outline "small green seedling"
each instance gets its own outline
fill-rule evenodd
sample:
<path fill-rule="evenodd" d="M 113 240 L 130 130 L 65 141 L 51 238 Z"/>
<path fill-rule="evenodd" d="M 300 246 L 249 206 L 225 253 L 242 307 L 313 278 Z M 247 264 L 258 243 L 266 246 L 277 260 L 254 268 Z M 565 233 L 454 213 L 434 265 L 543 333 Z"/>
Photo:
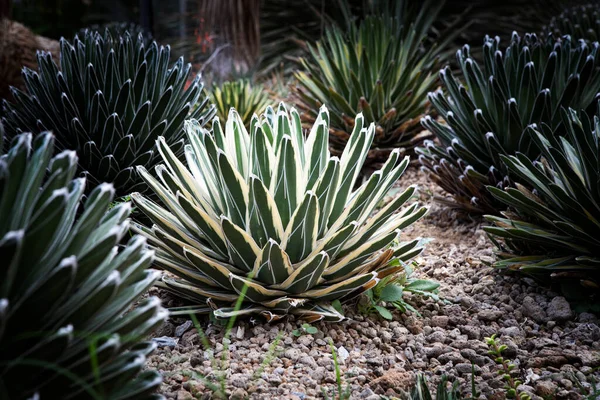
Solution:
<path fill-rule="evenodd" d="M 297 337 L 301 336 L 305 334 L 311 334 L 309 335 L 316 334 L 319 330 L 315 327 L 314 327 L 307 323 L 303 323 L 300 328 L 301 329 L 296 329 L 292 331 L 293 335 Z"/>

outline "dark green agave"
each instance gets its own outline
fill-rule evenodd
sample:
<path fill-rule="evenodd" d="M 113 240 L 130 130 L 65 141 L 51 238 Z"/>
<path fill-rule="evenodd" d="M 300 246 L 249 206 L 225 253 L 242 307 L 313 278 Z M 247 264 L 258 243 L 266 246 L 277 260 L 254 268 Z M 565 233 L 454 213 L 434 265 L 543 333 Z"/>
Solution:
<path fill-rule="evenodd" d="M 156 371 L 142 371 L 148 354 L 154 350 L 154 344 L 139 341 L 165 320 L 167 314 L 156 297 L 143 300 L 130 312 L 131 307 L 156 280 L 158 273 L 147 270 L 154 256 L 141 236 L 134 236 L 118 252 L 117 247 L 128 231 L 129 204 L 121 204 L 107 211 L 114 195 L 114 190 L 110 184 L 97 185 L 83 202 L 85 178 L 74 178 L 77 170 L 77 157 L 73 151 L 64 151 L 54 156 L 54 136 L 48 132 L 35 136 L 28 133 L 16 135 L 6 153 L 2 154 L 2 135 L 0 131 L 0 399 L 40 398 L 45 399 L 145 399 L 162 398 L 154 393 L 161 383 L 161 378 Z"/>
<path fill-rule="evenodd" d="M 198 119 L 201 123 L 212 118 L 215 112 L 208 99 L 199 76 L 190 81 L 191 65 L 185 66 L 182 57 L 174 64 L 170 63 L 170 49 L 153 43 L 146 47 L 143 36 L 131 37 L 128 33 L 114 38 L 108 29 L 103 34 L 93 31 L 86 31 L 81 38 L 77 37 L 71 42 L 61 40 L 60 66 L 56 65 L 48 53 L 38 54 L 38 71 L 24 69 L 26 91 L 14 90 L 15 103 L 4 102 L 4 122 L 9 138 L 23 132 L 39 133 L 49 129 L 55 134 L 58 149 L 76 150 L 79 158 L 80 170 L 87 173 L 90 189 L 102 182 L 113 182 L 119 197 L 134 192 L 146 188 L 135 171 L 135 166 L 143 165 L 150 169 L 160 158 L 155 149 L 155 140 L 162 135 L 178 157 L 183 155 L 184 140 L 183 121 L 188 118 Z"/>
<path fill-rule="evenodd" d="M 444 89 L 429 94 L 429 98 L 434 108 L 444 121 L 440 121 L 428 116 L 422 120 L 423 126 L 435 134 L 440 142 L 426 141 L 424 148 L 417 149 L 420 161 L 435 182 L 455 198 L 451 205 L 476 213 L 496 213 L 504 207 L 485 188 L 489 185 L 502 189 L 512 183 L 502 157 L 520 152 L 532 158 L 540 154 L 537 143 L 524 133 L 530 123 L 547 124 L 552 130 L 561 123 L 560 110 L 566 107 L 593 113 L 600 88 L 600 65 L 598 44 L 572 40 L 567 36 L 555 41 L 550 37 L 544 40 L 531 33 L 521 37 L 514 33 L 508 47 L 502 49 L 498 38 L 486 37 L 483 49 L 483 62 L 479 63 L 471 57 L 468 45 L 457 52 L 458 63 L 464 82 L 447 67 L 439 73 Z"/>

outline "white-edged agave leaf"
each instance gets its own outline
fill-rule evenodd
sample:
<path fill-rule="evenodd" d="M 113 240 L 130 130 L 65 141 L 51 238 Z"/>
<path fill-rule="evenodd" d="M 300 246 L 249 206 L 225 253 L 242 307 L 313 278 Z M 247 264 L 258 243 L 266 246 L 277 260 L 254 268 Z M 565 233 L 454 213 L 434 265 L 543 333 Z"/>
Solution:
<path fill-rule="evenodd" d="M 260 255 L 256 260 L 255 266 L 250 275 L 256 278 L 257 281 L 264 282 L 268 285 L 278 284 L 286 280 L 294 271 L 288 255 L 282 250 L 277 241 L 270 239 L 262 250 Z"/>
<path fill-rule="evenodd" d="M 261 250 L 252 237 L 245 231 L 233 223 L 227 217 L 223 216 L 221 218 L 221 226 L 227 247 L 230 259 L 232 264 L 237 266 L 244 271 L 249 271 L 253 270 L 256 261 L 260 254 Z"/>
<path fill-rule="evenodd" d="M 322 320 L 333 322 L 339 322 L 344 320 L 345 316 L 338 312 L 336 309 L 329 305 L 325 304 L 317 304 L 312 307 L 308 308 L 301 308 L 293 309 L 292 313 L 296 315 L 310 323 L 313 323 Z"/>
<path fill-rule="evenodd" d="M 326 167 L 330 157 L 329 146 L 329 135 L 328 124 L 320 113 L 307 138 L 305 146 L 306 160 L 307 165 L 303 168 L 307 168 L 307 179 L 306 190 L 313 190 L 315 184 L 322 172 Z M 325 108 L 324 110 L 325 114 L 327 111 Z"/>
<path fill-rule="evenodd" d="M 196 225 L 198 230 L 202 231 L 202 238 L 211 246 L 208 247 L 222 257 L 226 257 L 228 253 L 227 246 L 225 242 L 225 238 L 222 232 L 221 226 L 218 221 L 213 219 L 202 209 L 193 204 L 186 198 L 178 194 L 177 199 L 182 209 L 186 212 L 189 217 Z"/>
<path fill-rule="evenodd" d="M 177 219 L 175 215 L 172 214 L 147 198 L 138 193 L 132 193 L 131 198 L 135 205 L 141 209 L 149 218 L 152 218 L 153 222 L 163 230 L 171 235 L 184 241 L 189 245 L 193 247 L 200 248 L 204 245 L 196 240 Z"/>
<path fill-rule="evenodd" d="M 186 160 L 189 168 L 197 183 L 202 189 L 200 194 L 205 198 L 210 198 L 212 208 L 217 212 L 222 213 L 226 208 L 224 201 L 221 194 L 222 190 L 221 181 L 219 177 L 218 158 L 217 146 L 209 132 L 203 129 L 197 121 L 192 120 L 186 122 L 185 128 L 192 152 L 186 151 Z M 193 152 L 194 158 L 190 157 Z"/>
<path fill-rule="evenodd" d="M 306 303 L 309 300 L 302 298 L 298 298 L 283 297 L 271 300 L 262 302 L 261 304 L 269 309 L 269 311 L 287 314 L 291 308 L 292 309 L 299 307 Z"/>
<path fill-rule="evenodd" d="M 356 125 L 347 146 L 342 154 L 340 162 L 340 181 L 333 207 L 329 219 L 328 226 L 332 226 L 344 210 L 361 168 L 364 163 L 373 139 L 375 127 L 372 123 L 368 129 L 359 128 L 359 121 L 363 120 L 357 116 L 356 121 Z"/>
<path fill-rule="evenodd" d="M 250 146 L 250 157 L 249 161 L 250 177 L 253 175 L 257 176 L 266 187 L 270 187 L 275 161 L 275 157 L 272 146 L 262 126 L 257 126 L 251 133 Z"/>
<path fill-rule="evenodd" d="M 306 259 L 297 265 L 294 265 L 294 272 L 284 281 L 281 284 L 272 286 L 272 288 L 285 290 L 285 291 L 296 295 L 300 295 L 318 284 L 324 271 L 328 267 L 329 261 L 329 257 L 326 252 L 322 251 L 314 256 Z"/>
<path fill-rule="evenodd" d="M 375 285 L 378 280 L 375 272 L 361 275 L 357 275 L 334 284 L 321 287 L 317 287 L 302 294 L 302 297 L 310 298 L 315 301 L 322 302 L 331 301 L 345 296 L 348 294 L 362 289 L 367 290 Z"/>
<path fill-rule="evenodd" d="M 298 204 L 298 197 L 303 195 L 299 191 L 299 179 L 302 175 L 298 173 L 297 164 L 298 164 L 296 152 L 289 135 L 285 135 L 281 140 L 281 145 L 277 154 L 277 168 L 273 175 L 270 188 L 270 192 L 272 193 L 278 208 L 281 218 L 283 226 L 287 227 L 292 215 Z"/>
<path fill-rule="evenodd" d="M 354 250 L 346 253 L 348 254 L 341 253 L 339 258 L 325 271 L 324 275 L 326 279 L 332 281 L 346 276 L 351 273 L 356 269 L 374 253 L 389 246 L 399 234 L 398 230 L 391 232 L 385 232 L 364 243 Z"/>
<path fill-rule="evenodd" d="M 246 308 L 237 309 L 234 307 L 222 307 L 214 311 L 214 316 L 220 319 L 229 319 L 244 316 L 260 314 L 267 322 L 272 322 L 282 318 L 287 314 L 283 313 L 279 314 L 267 309 L 264 307 L 255 306 L 245 307 Z"/>
<path fill-rule="evenodd" d="M 298 157 L 299 166 L 304 176 L 309 171 L 306 167 L 307 159 L 306 161 L 305 146 L 305 140 L 302 127 L 300 116 L 296 108 L 292 107 L 289 113 L 291 118 L 290 135 L 292 137 L 292 141 L 296 150 L 296 153 Z M 307 176 L 305 176 L 303 182 L 307 181 L 306 180 Z M 289 120 L 286 112 L 285 117 Z M 303 189 L 306 185 L 302 185 Z"/>
<path fill-rule="evenodd" d="M 232 108 L 229 113 L 225 129 L 225 147 L 224 151 L 231 157 L 232 163 L 237 169 L 243 178 L 247 179 L 249 175 L 249 154 L 250 142 L 248 133 L 238 113 Z"/>
<path fill-rule="evenodd" d="M 286 292 L 279 290 L 268 289 L 253 279 L 241 277 L 232 273 L 229 276 L 230 281 L 236 292 L 240 295 L 244 292 L 244 300 L 260 304 L 266 301 L 285 296 Z"/>
<path fill-rule="evenodd" d="M 242 175 L 236 170 L 230 162 L 227 154 L 220 151 L 218 154 L 218 159 L 221 176 L 223 191 L 228 211 L 227 215 L 231 220 L 233 224 L 246 228 L 246 220 L 247 206 L 249 198 L 248 190 L 248 186 Z"/>
<path fill-rule="evenodd" d="M 231 290 L 231 286 L 229 276 L 232 273 L 243 274 L 243 271 L 236 268 L 229 264 L 217 261 L 206 256 L 194 249 L 186 247 L 184 250 L 184 254 L 192 266 L 196 268 L 218 285 L 225 289 Z"/>
<path fill-rule="evenodd" d="M 157 250 L 155 253 L 154 264 L 160 268 L 184 279 L 192 284 L 199 285 L 209 285 L 214 286 L 215 282 L 214 279 L 210 278 L 203 272 L 196 268 L 192 267 L 192 263 L 186 259 L 185 263 L 175 258 L 169 253 L 162 250 Z"/>
<path fill-rule="evenodd" d="M 334 204 L 338 187 L 340 176 L 340 162 L 337 157 L 333 157 L 328 160 L 327 165 L 315 185 L 315 193 L 319 200 L 319 210 L 320 212 L 318 237 L 321 238 L 327 229 L 327 222 Z"/>
<path fill-rule="evenodd" d="M 249 182 L 248 228 L 251 235 L 259 246 L 265 246 L 270 239 L 280 242 L 284 235 L 284 228 L 274 199 L 271 194 L 263 183 L 258 177 L 251 175 Z"/>
<path fill-rule="evenodd" d="M 168 288 L 172 290 L 176 293 L 185 293 L 190 297 L 192 297 L 196 300 L 202 300 L 206 298 L 210 298 L 216 300 L 231 302 L 235 302 L 239 296 L 230 290 L 226 290 L 210 285 L 198 286 L 200 285 L 192 285 L 183 280 L 179 280 L 164 276 L 162 278 L 162 283 Z"/>
<path fill-rule="evenodd" d="M 292 263 L 296 263 L 303 259 L 312 252 L 316 242 L 318 230 L 319 211 L 318 206 L 318 197 L 311 191 L 307 191 L 302 201 L 294 213 L 282 239 L 282 247 L 288 254 Z"/>
<path fill-rule="evenodd" d="M 360 230 L 350 239 L 345 247 L 345 249 L 351 248 L 364 242 L 370 238 L 382 226 L 390 219 L 395 212 L 399 210 L 414 193 L 417 190 L 415 185 L 409 187 L 401 194 L 372 216 L 366 224 L 360 228 Z"/>

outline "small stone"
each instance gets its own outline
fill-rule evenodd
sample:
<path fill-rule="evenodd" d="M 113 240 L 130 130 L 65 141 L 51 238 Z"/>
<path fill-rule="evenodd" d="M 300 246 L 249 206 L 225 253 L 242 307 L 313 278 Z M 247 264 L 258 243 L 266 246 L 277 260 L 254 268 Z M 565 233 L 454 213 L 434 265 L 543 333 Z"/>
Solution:
<path fill-rule="evenodd" d="M 550 398 L 555 395 L 557 389 L 557 385 L 554 382 L 550 381 L 545 381 L 539 380 L 541 381 L 536 382 L 535 391 L 535 393 L 541 396 L 546 398 Z"/>
<path fill-rule="evenodd" d="M 310 335 L 303 335 L 297 339 L 297 342 L 305 346 L 309 347 L 312 343 L 314 340 L 314 338 Z"/>
<path fill-rule="evenodd" d="M 346 349 L 345 347 L 341 346 L 337 349 L 337 355 L 340 361 L 343 362 L 349 357 L 349 353 Z"/>
<path fill-rule="evenodd" d="M 175 330 L 175 336 L 178 337 L 182 337 L 183 335 L 193 324 L 191 320 L 187 320 L 182 324 L 178 326 Z"/>
<path fill-rule="evenodd" d="M 241 388 L 237 388 L 239 389 L 234 390 L 230 396 L 229 399 L 232 400 L 243 400 L 247 398 L 248 396 L 247 392 L 243 389 Z"/>
<path fill-rule="evenodd" d="M 522 307 L 522 311 L 523 315 L 532 319 L 535 321 L 540 323 L 545 321 L 547 317 L 542 307 L 530 296 L 526 296 L 523 301 Z"/>
<path fill-rule="evenodd" d="M 573 318 L 573 313 L 569 304 L 564 297 L 559 296 L 552 299 L 546 311 L 549 319 L 557 321 L 564 321 L 569 320 Z"/>
<path fill-rule="evenodd" d="M 177 395 L 176 399 L 179 400 L 194 400 L 194 398 L 192 395 L 192 394 L 185 390 L 179 390 L 177 393 Z"/>
<path fill-rule="evenodd" d="M 520 328 L 516 326 L 512 326 L 510 327 L 500 328 L 500 333 L 505 336 L 514 337 L 520 337 L 524 336 L 524 334 Z"/>
<path fill-rule="evenodd" d="M 449 318 L 448 316 L 435 316 L 431 318 L 431 325 L 434 326 L 444 328 L 448 326 Z"/>
<path fill-rule="evenodd" d="M 477 315 L 480 320 L 490 322 L 495 321 L 500 318 L 503 314 L 503 312 L 501 311 L 487 310 L 481 310 Z"/>

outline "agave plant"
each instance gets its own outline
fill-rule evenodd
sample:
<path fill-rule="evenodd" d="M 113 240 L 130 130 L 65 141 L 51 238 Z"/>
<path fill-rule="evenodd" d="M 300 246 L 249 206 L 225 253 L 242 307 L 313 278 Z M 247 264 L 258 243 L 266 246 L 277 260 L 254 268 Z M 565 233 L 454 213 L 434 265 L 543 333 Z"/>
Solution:
<path fill-rule="evenodd" d="M 441 8 L 441 4 L 434 6 L 428 2 L 410 25 L 401 23 L 399 19 L 382 16 L 367 17 L 358 27 L 352 25 L 347 33 L 337 26 L 327 30 L 322 40 L 314 46 L 309 45 L 310 57 L 302 60 L 303 70 L 295 73 L 298 83 L 295 89 L 299 98 L 299 108 L 304 112 L 303 119 L 310 124 L 317 119 L 319 106 L 325 104 L 331 109 L 331 144 L 335 153 L 340 153 L 346 145 L 355 122 L 353 117 L 359 112 L 363 113 L 366 119 L 377 124 L 371 157 L 375 159 L 387 156 L 393 148 L 411 149 L 424 137 L 420 132 L 419 120 L 427 108 L 427 93 L 436 87 L 436 75 L 431 73 L 438 67 L 438 56 L 459 31 L 448 35 L 437 45 L 424 46 L 433 22 Z"/>
<path fill-rule="evenodd" d="M 528 34 L 522 38 L 514 33 L 508 47 L 501 52 L 499 39 L 486 37 L 483 49 L 484 62 L 481 66 L 471 57 L 468 45 L 456 53 L 465 84 L 461 83 L 447 67 L 439 73 L 446 91 L 438 90 L 428 96 L 444 123 L 428 116 L 422 120 L 423 126 L 435 134 L 440 143 L 425 141 L 425 147 L 417 150 L 421 163 L 435 182 L 455 198 L 451 205 L 476 213 L 497 213 L 497 207 L 503 207 L 486 191 L 486 185 L 502 188 L 511 184 L 501 155 L 511 155 L 518 151 L 534 158 L 539 154 L 539 150 L 529 136 L 523 134 L 528 124 L 544 122 L 554 129 L 561 121 L 559 110 L 564 106 L 593 111 L 600 86 L 600 65 L 598 43 L 588 44 L 582 41 L 576 42 L 567 37 L 557 40 L 539 40 L 536 35 Z"/>
<path fill-rule="evenodd" d="M 292 313 L 312 321 L 320 319 L 339 320 L 344 318 L 328 304 L 334 300 L 345 301 L 373 287 L 379 279 L 402 270 L 401 264 L 421 252 L 420 239 L 398 244 L 399 231 L 424 215 L 427 209 L 414 203 L 397 213 L 416 191 L 413 185 L 395 199 L 372 215 L 379 202 L 398 179 L 409 163 L 408 157 L 402 158 L 398 149 L 394 150 L 385 164 L 359 188 L 352 191 L 375 134 L 375 125 L 365 127 L 363 115 L 355 116 L 356 125 L 341 158 L 331 157 L 328 148 L 329 114 L 323 106 L 307 140 L 303 134 L 299 114 L 280 105 L 277 112 L 268 107 L 261 120 L 253 117 L 249 136 L 236 112 L 231 113 L 223 131 L 217 118 L 210 133 L 193 120 L 186 124 L 190 144 L 186 146 L 187 167 L 178 160 L 161 137 L 157 144 L 165 162 L 156 168 L 157 180 L 143 167 L 139 167 L 140 173 L 165 206 L 159 205 L 137 193 L 132 194 L 133 202 L 156 224 L 150 229 L 136 224 L 136 230 L 147 236 L 156 253 L 155 265 L 177 276 L 164 275 L 161 285 L 193 305 L 171 311 L 175 313 L 210 312 L 212 308 L 216 317 L 258 313 L 270 320 Z M 243 292 L 243 307 L 239 310 L 231 307 Z"/>
<path fill-rule="evenodd" d="M 584 5 L 579 5 L 565 10 L 559 15 L 553 18 L 548 25 L 544 29 L 545 34 L 550 34 L 556 37 L 560 37 L 564 35 L 569 35 L 576 39 L 583 39 L 588 41 L 595 42 L 600 39 L 600 5 L 592 3 Z"/>
<path fill-rule="evenodd" d="M 132 37 L 137 37 L 141 34 L 144 40 L 145 46 L 150 46 L 153 40 L 152 34 L 139 25 L 131 22 L 111 22 L 106 24 L 94 25 L 79 30 L 78 35 L 85 38 L 86 30 L 97 31 L 103 34 L 107 29 L 113 38 L 124 36 L 128 34 Z"/>
<path fill-rule="evenodd" d="M 113 182 L 119 196 L 126 195 L 135 190 L 143 190 L 144 186 L 133 168 L 137 165 L 154 166 L 159 159 L 154 147 L 155 139 L 162 135 L 178 157 L 183 155 L 183 122 L 188 116 L 203 121 L 212 118 L 215 109 L 209 103 L 199 76 L 186 88 L 187 79 L 190 75 L 190 66 L 185 66 L 181 57 L 174 65 L 170 65 L 170 47 L 159 47 L 155 42 L 146 48 L 142 35 L 133 38 L 126 33 L 123 37 L 112 37 L 108 30 L 103 34 L 87 30 L 82 38 L 75 37 L 72 44 L 61 39 L 60 69 L 52 60 L 49 53 L 38 54 L 38 72 L 28 69 L 23 70 L 27 91 L 14 90 L 15 104 L 4 103 L 4 120 L 9 138 L 23 131 L 40 132 L 46 130 L 54 131 L 59 149 L 77 150 L 81 169 L 91 182 L 90 189 L 101 182 Z"/>
<path fill-rule="evenodd" d="M 128 309 L 156 279 L 156 272 L 145 270 L 152 262 L 152 252 L 145 249 L 145 238 L 136 235 L 118 252 L 117 246 L 128 230 L 129 205 L 119 205 L 107 211 L 115 191 L 108 183 L 97 186 L 82 204 L 85 182 L 84 178 L 73 179 L 77 168 L 77 157 L 73 151 L 64 151 L 52 158 L 54 138 L 49 132 L 35 136 L 28 133 L 16 136 L 7 152 L 0 155 L 0 252 L 2 260 L 0 271 L 0 399 L 36 398 L 71 399 L 107 398 L 114 399 L 161 398 L 153 394 L 162 381 L 155 371 L 142 372 L 146 357 L 155 348 L 152 343 L 139 341 L 165 319 L 167 313 L 156 298 L 143 299 L 134 310 Z M 82 214 L 77 218 L 79 206 Z"/>
<path fill-rule="evenodd" d="M 510 172 L 519 177 L 530 189 L 522 185 L 504 190 L 489 187 L 493 196 L 511 208 L 503 216 L 486 216 L 495 225 L 484 229 L 496 238 L 501 251 L 497 267 L 521 272 L 544 278 L 553 277 L 562 285 L 577 283 L 581 292 L 580 283 L 589 288 L 600 289 L 600 193 L 598 189 L 600 174 L 599 114 L 591 118 L 584 113 L 562 110 L 564 124 L 555 132 L 546 124 L 529 127 L 527 134 L 541 149 L 542 157 L 538 162 L 523 154 L 502 157 Z"/>
<path fill-rule="evenodd" d="M 219 86 L 215 86 L 211 92 L 211 100 L 215 105 L 219 119 L 224 123 L 226 122 L 231 108 L 235 108 L 240 116 L 245 127 L 249 129 L 251 119 L 255 113 L 260 113 L 267 106 L 269 99 L 269 95 L 263 89 L 261 85 L 254 86 L 247 80 L 241 79 L 236 81 L 226 82 Z"/>

